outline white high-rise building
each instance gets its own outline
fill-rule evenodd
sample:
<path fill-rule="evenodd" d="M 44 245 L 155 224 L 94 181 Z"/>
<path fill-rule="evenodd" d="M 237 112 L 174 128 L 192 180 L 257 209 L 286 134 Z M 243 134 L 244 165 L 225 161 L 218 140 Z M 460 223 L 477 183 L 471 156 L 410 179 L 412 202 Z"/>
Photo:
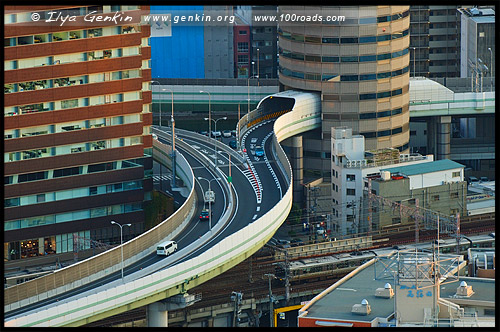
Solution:
<path fill-rule="evenodd" d="M 331 169 L 332 189 L 331 187 L 332 207 L 333 232 L 338 235 L 344 235 L 356 233 L 360 218 L 360 200 L 363 194 L 363 178 L 372 175 L 379 174 L 381 168 L 387 168 L 391 166 L 400 166 L 431 162 L 433 161 L 433 155 L 423 156 L 419 154 L 401 154 L 398 149 L 391 148 L 367 151 L 365 151 L 365 138 L 361 135 L 352 135 L 352 129 L 345 127 L 331 127 L 331 146 L 332 165 Z"/>

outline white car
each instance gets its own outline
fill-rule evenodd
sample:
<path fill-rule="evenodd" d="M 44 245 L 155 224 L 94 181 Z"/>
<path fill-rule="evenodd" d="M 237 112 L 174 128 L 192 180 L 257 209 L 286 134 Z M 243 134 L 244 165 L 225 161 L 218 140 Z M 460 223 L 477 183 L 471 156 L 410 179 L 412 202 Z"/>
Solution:
<path fill-rule="evenodd" d="M 215 138 L 221 137 L 221 135 L 222 135 L 220 131 L 212 131 L 212 137 L 216 137 Z"/>
<path fill-rule="evenodd" d="M 231 137 L 231 131 L 229 130 L 224 130 L 222 134 L 223 134 L 223 136 L 227 138 L 227 137 Z"/>
<path fill-rule="evenodd" d="M 255 137 L 251 139 L 251 143 L 255 144 L 257 142 L 258 138 Z"/>
<path fill-rule="evenodd" d="M 158 140 L 158 136 L 157 135 L 153 133 L 152 136 L 152 138 Z"/>

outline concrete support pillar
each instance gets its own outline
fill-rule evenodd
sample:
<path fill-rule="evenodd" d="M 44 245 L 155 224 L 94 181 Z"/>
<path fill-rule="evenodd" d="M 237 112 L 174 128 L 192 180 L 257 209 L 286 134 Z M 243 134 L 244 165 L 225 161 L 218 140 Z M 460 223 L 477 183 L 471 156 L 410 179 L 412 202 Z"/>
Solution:
<path fill-rule="evenodd" d="M 303 140 L 302 136 L 295 136 L 291 138 L 291 164 L 293 173 L 293 202 L 301 202 L 303 199 L 303 145 Z"/>
<path fill-rule="evenodd" d="M 168 327 L 168 312 L 164 303 L 158 302 L 148 304 L 147 309 L 147 327 Z"/>
<path fill-rule="evenodd" d="M 441 116 L 436 120 L 438 121 L 437 126 L 437 141 L 436 160 L 449 159 L 450 157 L 450 151 L 451 129 L 451 116 Z"/>
<path fill-rule="evenodd" d="M 436 117 L 430 117 L 427 121 L 427 154 L 433 154 L 434 156 L 434 160 L 437 160 L 436 155 Z"/>

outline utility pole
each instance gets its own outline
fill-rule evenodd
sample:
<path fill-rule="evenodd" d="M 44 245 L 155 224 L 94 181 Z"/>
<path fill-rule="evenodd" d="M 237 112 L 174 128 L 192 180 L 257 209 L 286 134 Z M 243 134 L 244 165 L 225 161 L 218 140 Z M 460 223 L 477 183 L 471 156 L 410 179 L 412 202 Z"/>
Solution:
<path fill-rule="evenodd" d="M 289 277 L 290 265 L 288 251 L 289 250 L 285 249 L 285 287 L 286 291 L 285 296 L 286 303 L 288 304 L 290 297 L 290 286 Z"/>
<path fill-rule="evenodd" d="M 269 307 L 270 307 L 269 311 L 270 327 L 273 327 L 274 316 L 273 303 L 273 298 L 271 286 L 271 278 L 276 278 L 274 274 L 265 274 L 266 277 L 267 275 L 269 282 Z"/>
<path fill-rule="evenodd" d="M 419 203 L 419 199 L 417 198 L 415 198 L 416 213 L 415 218 L 415 244 L 417 245 L 419 242 L 419 218 L 417 217 L 419 213 L 418 210 Z"/>
<path fill-rule="evenodd" d="M 249 261 L 249 282 L 252 283 L 253 283 L 252 272 L 252 257 L 254 256 L 250 256 Z"/>
<path fill-rule="evenodd" d="M 368 236 L 370 236 L 372 231 L 372 203 L 371 194 L 372 196 L 371 187 L 371 178 L 369 178 L 368 181 L 368 222 Z"/>
<path fill-rule="evenodd" d="M 235 292 L 233 291 L 231 296 L 231 300 L 234 301 L 234 305 L 233 322 L 233 327 L 238 327 L 238 326 L 240 319 L 241 310 L 240 307 L 242 300 L 243 293 L 241 292 Z"/>

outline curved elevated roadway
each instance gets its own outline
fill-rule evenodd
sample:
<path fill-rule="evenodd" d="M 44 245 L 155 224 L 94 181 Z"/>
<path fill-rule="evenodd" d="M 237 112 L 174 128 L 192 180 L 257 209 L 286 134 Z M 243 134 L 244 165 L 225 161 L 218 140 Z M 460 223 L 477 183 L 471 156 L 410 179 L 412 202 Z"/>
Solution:
<path fill-rule="evenodd" d="M 103 285 L 61 301 L 20 314 L 9 317 L 5 320 L 5 326 L 75 326 L 82 325 L 135 308 L 163 300 L 177 294 L 182 294 L 194 287 L 229 269 L 251 255 L 266 243 L 286 218 L 291 208 L 292 196 L 292 174 L 290 165 L 281 147 L 279 142 L 298 133 L 318 127 L 320 123 L 319 96 L 313 94 L 289 91 L 264 98 L 256 110 L 249 113 L 239 123 L 241 130 L 241 144 L 248 150 L 244 159 L 234 158 L 232 171 L 233 183 L 230 192 L 235 193 L 233 201 L 234 207 L 238 206 L 234 214 L 223 211 L 215 211 L 214 215 L 224 212 L 221 222 L 214 225 L 211 232 L 206 232 L 195 241 L 196 233 L 187 241 L 194 241 L 166 259 L 158 271 L 158 264 L 153 264 L 139 271 L 130 273 L 125 277 L 124 282 L 117 280 Z M 185 149 L 192 149 L 194 145 L 210 153 L 212 140 L 203 145 L 204 139 L 192 134 L 183 138 L 191 146 Z M 253 136 L 264 147 L 265 153 L 262 158 L 257 159 L 250 153 Z M 210 156 L 201 162 L 204 166 L 191 166 L 216 170 Z M 222 152 L 217 158 L 224 163 L 228 160 Z M 202 249 L 201 245 L 209 244 Z M 221 165 L 220 169 L 227 168 Z M 189 161 L 195 165 L 194 160 Z"/>

